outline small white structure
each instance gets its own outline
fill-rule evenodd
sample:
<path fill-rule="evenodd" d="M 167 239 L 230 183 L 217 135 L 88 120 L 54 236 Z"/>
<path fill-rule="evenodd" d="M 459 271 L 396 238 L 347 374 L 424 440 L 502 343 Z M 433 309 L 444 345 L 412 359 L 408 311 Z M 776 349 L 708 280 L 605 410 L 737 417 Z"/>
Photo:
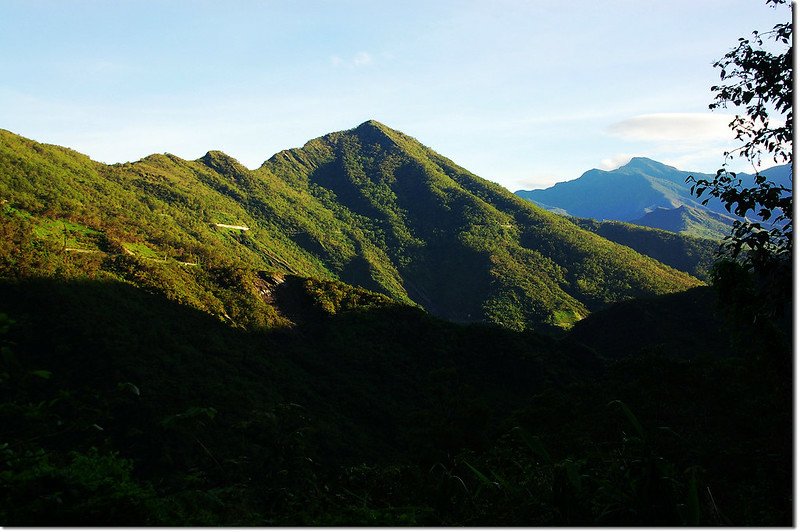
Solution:
<path fill-rule="evenodd" d="M 245 226 L 231 225 L 218 223 L 214 223 L 215 226 L 225 228 L 239 230 L 244 231 L 248 231 L 249 227 Z"/>

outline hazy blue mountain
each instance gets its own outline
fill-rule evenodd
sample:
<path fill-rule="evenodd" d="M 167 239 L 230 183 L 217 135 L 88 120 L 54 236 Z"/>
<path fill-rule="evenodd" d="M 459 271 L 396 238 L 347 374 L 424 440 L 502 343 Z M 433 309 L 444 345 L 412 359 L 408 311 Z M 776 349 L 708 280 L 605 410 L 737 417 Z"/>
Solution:
<path fill-rule="evenodd" d="M 765 176 L 768 180 L 792 190 L 793 188 L 793 178 L 791 165 L 786 164 L 769 168 L 762 171 L 761 175 Z M 752 175 L 748 174 L 740 174 L 745 184 L 749 183 L 752 184 Z"/>
<path fill-rule="evenodd" d="M 719 213 L 706 209 L 682 205 L 675 208 L 658 208 L 631 222 L 633 224 L 701 237 L 715 239 L 722 239 L 730 233 L 730 228 L 735 218 L 729 215 Z"/>
<path fill-rule="evenodd" d="M 558 183 L 547 189 L 515 192 L 520 196 L 531 201 L 563 209 L 573 216 L 603 220 L 631 221 L 658 207 L 667 208 L 674 208 L 684 204 L 699 204 L 690 195 L 685 180 L 690 173 L 644 158 L 632 158 L 629 163 L 615 170 L 607 171 L 596 169 L 589 170 L 576 180 Z M 698 177 L 713 177 L 708 174 L 693 173 Z"/>
<path fill-rule="evenodd" d="M 713 174 L 678 169 L 644 157 L 635 157 L 627 164 L 615 170 L 607 171 L 597 169 L 589 170 L 577 179 L 558 183 L 549 188 L 540 190 L 518 190 L 516 194 L 541 206 L 577 217 L 632 222 L 643 225 L 714 238 L 728 234 L 726 228 L 733 220 L 722 203 L 713 198 L 704 206 L 701 200 L 691 195 L 686 179 L 690 174 L 698 179 L 713 179 Z M 770 180 L 788 188 L 792 186 L 790 165 L 780 165 L 761 172 Z M 738 175 L 745 186 L 752 186 L 754 176 L 743 173 Z M 684 206 L 688 208 L 679 211 L 675 209 Z"/>

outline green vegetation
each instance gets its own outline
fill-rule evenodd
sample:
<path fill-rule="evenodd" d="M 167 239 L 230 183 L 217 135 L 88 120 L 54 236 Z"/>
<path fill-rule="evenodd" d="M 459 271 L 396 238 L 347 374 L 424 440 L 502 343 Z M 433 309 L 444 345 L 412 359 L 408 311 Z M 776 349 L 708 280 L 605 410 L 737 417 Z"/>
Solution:
<path fill-rule="evenodd" d="M 658 250 L 675 246 L 688 257 L 704 244 L 659 232 L 575 221 L 545 211 L 470 173 L 404 135 L 372 121 L 279 154 L 253 172 L 218 151 L 193 162 L 162 154 L 124 165 L 102 166 L 75 152 L 0 133 L 0 524 L 45 526 L 216 525 L 786 525 L 792 520 L 791 390 L 779 361 L 791 350 L 791 324 L 730 329 L 711 289 L 692 276 L 633 250 L 655 240 Z M 610 228 L 625 246 L 600 236 Z M 746 300 L 753 292 L 744 284 L 735 296 Z M 248 226 L 248 231 L 220 228 L 219 224 Z"/>
<path fill-rule="evenodd" d="M 144 243 L 121 243 L 124 250 L 134 255 L 137 255 L 146 258 L 154 259 L 158 259 L 163 258 L 158 256 L 159 255 Z"/>
<path fill-rule="evenodd" d="M 221 152 L 210 152 L 197 161 L 186 161 L 171 155 L 153 155 L 134 163 L 105 166 L 70 150 L 38 144 L 7 132 L 0 132 L 0 197 L 12 208 L 35 221 L 37 236 L 51 243 L 63 242 L 58 223 L 69 232 L 67 247 L 133 254 L 136 258 L 196 263 L 206 269 L 227 268 L 273 271 L 321 279 L 336 279 L 387 295 L 399 302 L 418 305 L 437 316 L 460 322 L 488 321 L 518 330 L 564 328 L 611 302 L 647 295 L 679 291 L 699 284 L 699 280 L 585 231 L 570 222 L 523 201 L 496 185 L 477 177 L 406 136 L 372 120 L 352 130 L 332 134 L 310 141 L 304 148 L 280 152 L 253 173 Z M 164 270 L 158 272 L 160 291 L 224 315 L 218 304 L 209 304 L 202 271 L 174 273 Z M 124 268 L 126 280 L 152 276 L 155 266 L 139 261 L 149 273 L 136 273 L 130 260 Z M 247 226 L 249 231 L 220 227 L 215 224 Z"/>
<path fill-rule="evenodd" d="M 532 327 L 565 326 L 610 302 L 647 294 L 671 292 L 698 285 L 697 280 L 584 231 L 568 221 L 523 201 L 499 186 L 479 178 L 403 134 L 371 120 L 350 131 L 331 134 L 309 142 L 303 148 L 281 152 L 262 165 L 258 175 L 281 175 L 298 190 L 305 190 L 339 214 L 351 226 L 362 227 L 389 262 L 370 261 L 372 278 L 376 281 L 379 270 L 400 278 L 409 297 L 432 313 L 456 321 L 486 320 L 519 330 Z M 376 290 L 362 279 L 344 273 L 340 279 Z M 584 282 L 587 278 L 603 279 L 602 285 Z"/>
<path fill-rule="evenodd" d="M 347 292 L 346 286 L 299 282 L 286 278 L 274 292 L 281 308 L 303 325 L 292 328 L 235 328 L 198 311 L 117 281 L 78 277 L 69 281 L 42 279 L 0 284 L 4 329 L 0 444 L 5 467 L 0 473 L 0 521 L 9 525 L 457 525 L 675 525 L 688 524 L 787 525 L 791 519 L 791 390 L 769 366 L 747 357 L 712 326 L 703 335 L 683 337 L 679 355 L 642 340 L 615 347 L 617 363 L 594 354 L 604 349 L 602 331 L 560 340 L 488 326 L 448 324 L 382 296 Z M 627 330 L 656 329 L 669 338 L 684 326 L 659 317 L 660 309 L 676 306 L 684 317 L 703 316 L 722 328 L 708 290 L 695 308 L 654 299 L 647 312 L 622 310 L 612 321 Z M 706 340 L 728 347 L 723 357 L 705 349 Z M 616 400 L 623 401 L 640 428 L 635 426 Z"/>
<path fill-rule="evenodd" d="M 678 270 L 686 272 L 702 280 L 710 280 L 709 273 L 715 259 L 720 243 L 714 240 L 699 238 L 668 231 L 621 222 L 609 221 L 600 222 L 588 219 L 573 219 L 574 223 L 613 242 L 629 247 L 642 254 L 653 258 Z"/>
<path fill-rule="evenodd" d="M 62 240 L 64 248 L 95 250 L 97 249 L 100 232 L 80 224 L 63 220 L 55 220 L 44 218 L 34 227 L 34 234 L 39 238 L 54 241 Z M 17 211 L 16 215 L 23 215 L 23 213 Z M 8 211 L 10 215 L 13 211 Z"/>

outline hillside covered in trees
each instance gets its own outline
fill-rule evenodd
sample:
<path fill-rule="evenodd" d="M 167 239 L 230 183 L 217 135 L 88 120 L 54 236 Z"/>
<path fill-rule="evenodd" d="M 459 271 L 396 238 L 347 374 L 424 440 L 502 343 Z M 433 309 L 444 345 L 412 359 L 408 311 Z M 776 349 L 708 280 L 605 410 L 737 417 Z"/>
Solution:
<path fill-rule="evenodd" d="M 133 163 L 103 165 L 73 151 L 0 132 L 0 391 L 0 523 L 7 525 L 210 525 L 786 525 L 792 521 L 791 386 L 783 376 L 790 364 L 791 327 L 782 321 L 734 326 L 709 285 L 710 243 L 663 231 L 562 217 L 531 204 L 380 123 L 371 121 L 277 154 L 253 171 L 218 151 L 191 162 L 171 155 L 153 155 Z"/>
<path fill-rule="evenodd" d="M 194 272 L 223 268 L 273 271 L 324 279 L 336 279 L 384 294 L 400 302 L 418 305 L 435 315 L 458 322 L 494 322 L 517 330 L 565 327 L 612 302 L 645 295 L 670 293 L 701 284 L 696 278 L 584 230 L 563 217 L 551 214 L 472 174 L 399 132 L 371 120 L 356 128 L 310 141 L 304 148 L 280 152 L 253 172 L 219 152 L 210 152 L 197 161 L 186 161 L 171 155 L 154 155 L 137 162 L 106 166 L 64 148 L 39 144 L 3 131 L 0 149 L 0 193 L 6 218 L 31 225 L 35 234 L 67 252 L 119 256 L 155 272 L 152 284 L 204 310 L 236 319 Z M 138 275 L 140 284 L 150 277 L 132 265 L 127 280 Z M 179 268 L 179 263 L 198 263 L 198 269 Z"/>

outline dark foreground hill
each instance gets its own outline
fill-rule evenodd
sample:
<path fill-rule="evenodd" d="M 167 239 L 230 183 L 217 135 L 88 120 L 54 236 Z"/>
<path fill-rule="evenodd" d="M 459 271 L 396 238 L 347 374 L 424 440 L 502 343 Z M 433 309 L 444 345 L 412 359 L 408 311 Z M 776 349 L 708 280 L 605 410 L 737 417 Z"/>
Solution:
<path fill-rule="evenodd" d="M 41 278 L 0 283 L 3 358 L 0 412 L 0 521 L 5 525 L 394 525 L 672 525 L 689 524 L 788 525 L 791 521 L 791 391 L 777 375 L 736 354 L 706 292 L 696 294 L 690 306 L 680 300 L 612 310 L 603 327 L 605 310 L 592 315 L 599 327 L 561 340 L 489 326 L 449 324 L 380 296 L 349 288 L 287 278 L 274 295 L 289 314 L 304 316 L 295 328 L 246 330 L 231 327 L 202 312 L 120 282 L 99 278 Z M 701 319 L 713 325 L 697 337 L 683 322 Z"/>

